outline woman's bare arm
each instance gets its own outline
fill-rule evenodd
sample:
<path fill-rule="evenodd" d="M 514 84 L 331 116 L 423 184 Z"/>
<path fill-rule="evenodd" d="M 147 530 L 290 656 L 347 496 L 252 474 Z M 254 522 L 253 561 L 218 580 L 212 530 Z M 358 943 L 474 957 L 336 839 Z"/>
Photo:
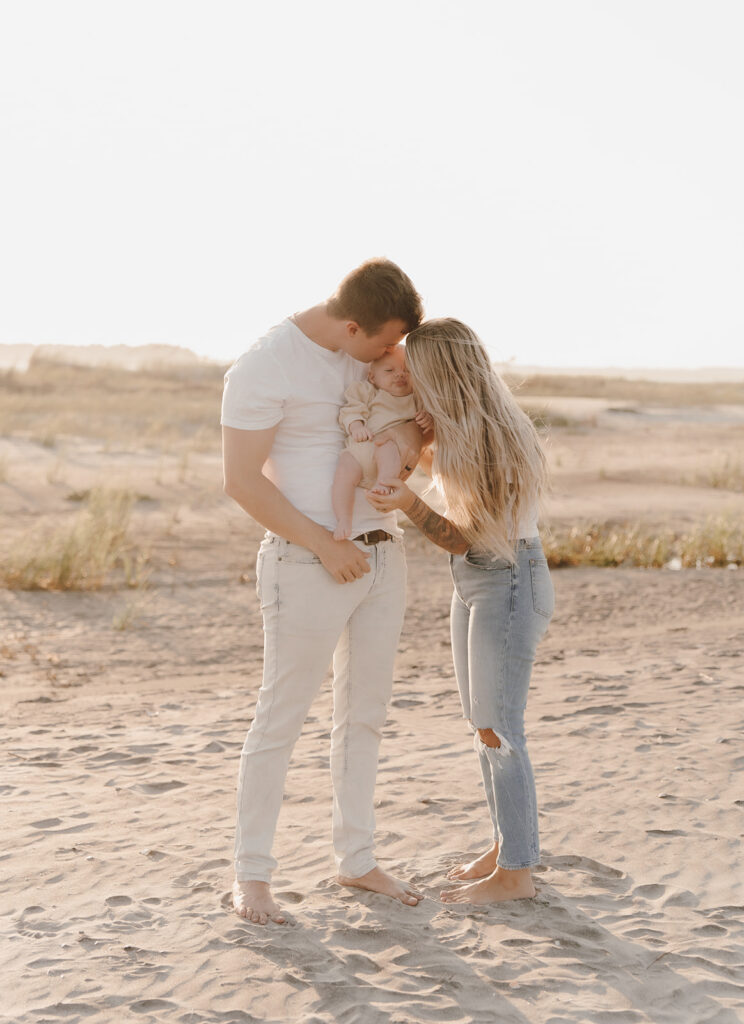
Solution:
<path fill-rule="evenodd" d="M 461 554 L 468 550 L 469 543 L 449 520 L 434 511 L 405 484 L 398 479 L 379 481 L 389 488 L 391 493 L 383 495 L 371 491 L 367 493 L 367 499 L 378 511 L 389 512 L 395 509 L 401 509 L 411 521 L 429 540 L 451 553 Z"/>
<path fill-rule="evenodd" d="M 404 511 L 406 515 L 429 540 L 451 553 L 461 554 L 468 550 L 470 546 L 457 529 L 446 517 L 440 515 L 423 502 L 419 497 L 415 496 L 414 503 Z"/>

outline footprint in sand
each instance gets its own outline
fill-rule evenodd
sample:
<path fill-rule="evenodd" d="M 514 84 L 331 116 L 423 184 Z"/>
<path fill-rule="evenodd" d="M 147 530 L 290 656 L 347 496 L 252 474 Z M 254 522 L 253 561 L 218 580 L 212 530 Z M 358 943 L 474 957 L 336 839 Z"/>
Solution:
<path fill-rule="evenodd" d="M 95 827 L 95 823 L 84 823 L 61 828 L 54 827 L 62 824 L 62 819 L 44 819 L 36 822 L 31 823 L 31 827 L 38 830 L 46 831 L 52 835 L 58 835 L 82 832 Z"/>
<path fill-rule="evenodd" d="M 203 862 L 200 866 L 199 870 L 203 871 L 221 869 L 230 866 L 233 862 L 226 858 L 218 858 Z"/>
<path fill-rule="evenodd" d="M 123 895 L 117 895 L 106 898 L 105 902 L 107 906 L 113 907 L 124 906 L 132 904 L 133 900 L 129 896 Z"/>
<path fill-rule="evenodd" d="M 154 998 L 136 1001 L 128 1007 L 133 1013 L 150 1014 L 159 1010 L 164 1010 L 175 1009 L 177 1004 L 173 1003 L 172 1001 Z"/>
<path fill-rule="evenodd" d="M 619 879 L 624 877 L 624 873 L 620 870 L 608 865 L 603 864 L 591 858 L 579 855 L 560 855 L 545 858 L 545 863 L 551 867 L 576 867 L 607 878 Z"/>
<path fill-rule="evenodd" d="M 149 795 L 160 795 L 163 793 L 186 786 L 186 783 L 175 780 L 152 783 L 139 783 L 128 788 Z"/>
<path fill-rule="evenodd" d="M 693 928 L 692 931 L 697 934 L 703 936 L 712 936 L 724 934 L 727 934 L 728 929 L 720 925 L 712 924 L 707 924 Z"/>
<path fill-rule="evenodd" d="M 276 892 L 276 898 L 280 901 L 293 904 L 298 904 L 304 901 L 305 895 L 296 891 L 287 890 L 289 891 Z"/>
<path fill-rule="evenodd" d="M 663 885 L 654 883 L 650 884 L 643 884 L 635 888 L 632 893 L 632 897 L 641 897 L 639 898 L 654 900 L 658 899 L 667 892 L 667 887 Z"/>

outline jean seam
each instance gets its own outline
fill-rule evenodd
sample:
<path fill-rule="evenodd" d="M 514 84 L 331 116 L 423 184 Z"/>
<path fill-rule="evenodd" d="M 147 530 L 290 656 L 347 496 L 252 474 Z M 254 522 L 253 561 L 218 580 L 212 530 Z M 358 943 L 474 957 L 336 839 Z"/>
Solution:
<path fill-rule="evenodd" d="M 274 631 L 274 643 L 272 649 L 271 665 L 273 670 L 272 679 L 271 698 L 267 712 L 263 730 L 257 740 L 257 744 L 252 753 L 258 752 L 260 744 L 264 737 L 270 723 L 271 715 L 276 696 L 276 686 L 278 674 L 278 659 L 281 646 L 279 642 L 279 635 L 281 616 L 281 607 L 279 577 L 279 557 L 274 560 L 274 589 L 276 600 L 276 627 Z"/>
<path fill-rule="evenodd" d="M 537 817 L 537 810 L 535 802 L 533 800 L 534 786 L 529 784 L 524 764 L 523 758 L 520 751 L 519 760 L 519 769 L 522 777 L 524 788 L 528 798 L 529 804 L 528 808 L 530 825 L 530 834 L 528 842 L 532 858 L 538 858 L 537 862 L 539 863 L 539 840 L 534 830 L 534 823 Z M 530 570 L 530 591 L 533 598 L 533 608 L 534 606 L 534 593 L 532 577 L 532 573 Z M 531 571 L 533 559 L 529 559 Z"/>
<path fill-rule="evenodd" d="M 344 786 L 348 773 L 348 762 L 350 722 L 351 710 L 352 682 L 352 669 L 353 647 L 351 617 L 347 624 L 346 628 L 348 635 L 348 653 L 346 675 L 345 697 L 346 699 L 346 725 L 344 733 L 343 774 L 340 785 Z"/>
<path fill-rule="evenodd" d="M 452 580 L 454 590 L 460 600 L 468 609 L 470 606 L 464 597 L 459 587 L 455 571 L 455 555 L 450 555 L 450 573 Z"/>
<path fill-rule="evenodd" d="M 509 721 L 506 709 L 506 693 L 505 676 L 508 676 L 508 654 L 518 599 L 520 578 L 520 569 L 518 563 L 512 567 L 512 576 L 509 617 L 507 625 L 502 653 L 501 667 L 502 677 L 500 681 L 501 713 L 502 722 L 508 727 Z M 513 754 L 517 761 L 517 768 L 521 777 L 523 788 L 529 802 L 528 806 L 530 825 L 530 835 L 527 841 L 531 851 L 534 850 L 534 837 L 532 833 L 533 810 L 530 787 L 525 772 L 521 754 L 514 750 Z M 506 866 L 497 859 L 498 866 L 504 867 Z M 500 853 L 504 844 L 500 842 Z"/>

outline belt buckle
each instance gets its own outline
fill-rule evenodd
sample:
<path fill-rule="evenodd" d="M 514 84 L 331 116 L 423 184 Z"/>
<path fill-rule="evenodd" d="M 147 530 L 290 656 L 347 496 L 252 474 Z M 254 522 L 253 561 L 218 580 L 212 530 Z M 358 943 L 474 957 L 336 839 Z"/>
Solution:
<path fill-rule="evenodd" d="M 368 546 L 370 546 L 369 536 L 371 535 L 370 532 L 365 532 L 362 536 L 364 544 Z"/>

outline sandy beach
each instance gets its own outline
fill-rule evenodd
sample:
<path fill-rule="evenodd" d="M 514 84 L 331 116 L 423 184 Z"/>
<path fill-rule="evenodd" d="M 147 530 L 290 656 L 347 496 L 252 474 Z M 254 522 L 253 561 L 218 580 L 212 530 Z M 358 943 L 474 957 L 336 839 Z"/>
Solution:
<path fill-rule="evenodd" d="M 103 482 L 135 493 L 130 534 L 147 556 L 146 569 L 125 588 L 114 576 L 95 592 L 0 589 L 0 666 L 3 829 L 0 943 L 4 983 L 0 1020 L 17 1024 L 136 1021 L 187 1024 L 412 1024 L 426 1022 L 529 1024 L 733 1024 L 744 1019 L 744 804 L 741 711 L 744 688 L 744 572 L 722 568 L 679 571 L 589 567 L 554 570 L 557 610 L 534 673 L 526 724 L 538 791 L 543 862 L 535 874 L 537 898 L 484 908 L 446 907 L 438 901 L 448 868 L 488 844 L 489 823 L 477 765 L 456 694 L 448 636 L 449 576 L 447 558 L 408 529 L 408 609 L 382 748 L 377 791 L 377 851 L 381 863 L 422 888 L 427 898 L 415 909 L 336 884 L 330 842 L 329 679 L 313 707 L 292 760 L 276 842 L 278 898 L 293 918 L 290 926 L 255 927 L 230 910 L 235 788 L 239 754 L 260 682 L 262 634 L 253 582 L 259 528 L 221 494 L 219 454 L 214 450 L 178 452 L 62 436 L 47 445 L 29 435 L 0 437 L 3 550 L 7 555 L 33 527 L 70 518 L 85 490 Z M 740 457 L 744 428 L 737 410 L 611 412 L 607 403 L 546 436 L 555 482 L 546 518 L 554 529 L 576 521 L 632 518 L 685 528 L 710 514 L 744 514 L 744 494 L 704 481 L 710 466 Z"/>

